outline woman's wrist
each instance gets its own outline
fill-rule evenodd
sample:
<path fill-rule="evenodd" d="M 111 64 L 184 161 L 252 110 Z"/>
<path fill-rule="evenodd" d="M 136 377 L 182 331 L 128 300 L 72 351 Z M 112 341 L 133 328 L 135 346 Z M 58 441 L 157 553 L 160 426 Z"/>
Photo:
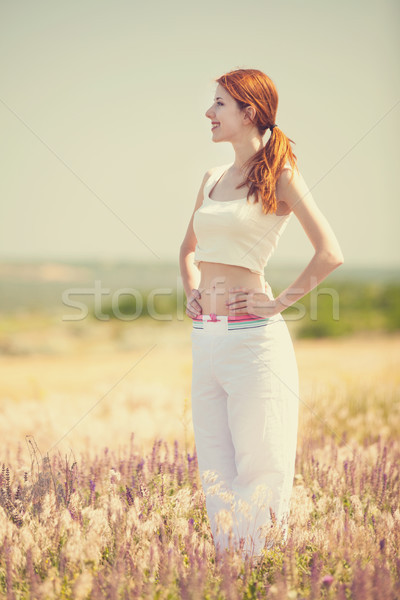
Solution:
<path fill-rule="evenodd" d="M 248 312 L 262 318 L 270 318 L 280 313 L 280 307 L 275 298 L 271 298 L 270 294 L 256 292 L 255 294 L 250 294 L 248 305 Z"/>
<path fill-rule="evenodd" d="M 288 298 L 286 294 L 285 295 L 286 289 L 285 291 L 278 295 L 274 300 L 276 307 L 276 313 L 280 313 L 288 308 L 294 302 L 288 302 Z"/>
<path fill-rule="evenodd" d="M 263 305 L 258 311 L 258 312 L 263 314 L 257 315 L 262 317 L 263 318 L 270 318 L 280 313 L 281 309 L 279 305 L 275 299 L 271 300 L 269 300 L 265 303 Z"/>

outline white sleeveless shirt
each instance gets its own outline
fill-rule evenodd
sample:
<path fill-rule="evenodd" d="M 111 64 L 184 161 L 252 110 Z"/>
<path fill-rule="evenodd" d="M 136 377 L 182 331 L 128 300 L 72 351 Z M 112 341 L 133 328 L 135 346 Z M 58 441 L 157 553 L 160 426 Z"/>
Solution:
<path fill-rule="evenodd" d="M 261 202 L 254 203 L 254 196 L 250 197 L 249 204 L 246 197 L 228 201 L 216 201 L 209 198 L 209 193 L 216 183 L 231 165 L 223 165 L 216 168 L 205 184 L 203 204 L 194 213 L 193 227 L 197 240 L 194 257 L 194 263 L 197 267 L 201 261 L 241 266 L 246 268 L 255 273 L 264 275 L 264 269 L 277 246 L 280 237 L 294 212 L 281 216 L 271 213 L 266 215 L 262 211 Z"/>

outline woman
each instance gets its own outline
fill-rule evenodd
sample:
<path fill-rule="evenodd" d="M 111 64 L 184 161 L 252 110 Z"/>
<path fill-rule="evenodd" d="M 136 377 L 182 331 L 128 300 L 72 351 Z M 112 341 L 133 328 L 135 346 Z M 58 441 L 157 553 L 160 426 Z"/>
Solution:
<path fill-rule="evenodd" d="M 271 547 L 271 526 L 286 540 L 296 452 L 299 387 L 297 365 L 293 345 L 282 311 L 303 297 L 344 261 L 342 253 L 334 233 L 313 199 L 296 165 L 296 157 L 286 136 L 276 123 L 278 96 L 274 83 L 267 75 L 256 69 L 237 69 L 218 78 L 214 102 L 205 115 L 211 120 L 212 141 L 232 143 L 235 156 L 234 163 L 210 169 L 203 178 L 191 219 L 180 250 L 180 269 L 187 301 L 186 314 L 193 319 L 192 339 L 192 415 L 199 469 L 216 550 L 224 550 L 231 543 L 246 554 L 261 556 L 264 547 Z M 264 269 L 292 215 L 296 216 L 315 249 L 313 258 L 295 281 L 275 298 L 264 276 Z M 267 140 L 262 139 L 268 129 L 271 133 Z"/>

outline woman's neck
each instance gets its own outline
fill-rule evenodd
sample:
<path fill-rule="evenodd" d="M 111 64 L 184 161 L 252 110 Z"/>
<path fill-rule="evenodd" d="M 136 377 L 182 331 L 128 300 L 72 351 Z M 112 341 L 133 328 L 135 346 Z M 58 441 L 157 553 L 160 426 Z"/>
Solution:
<path fill-rule="evenodd" d="M 262 137 L 258 135 L 254 135 L 254 136 L 241 142 L 232 142 L 233 147 L 235 154 L 235 160 L 232 166 L 233 171 L 243 172 L 243 167 L 246 162 L 265 145 L 264 144 Z"/>

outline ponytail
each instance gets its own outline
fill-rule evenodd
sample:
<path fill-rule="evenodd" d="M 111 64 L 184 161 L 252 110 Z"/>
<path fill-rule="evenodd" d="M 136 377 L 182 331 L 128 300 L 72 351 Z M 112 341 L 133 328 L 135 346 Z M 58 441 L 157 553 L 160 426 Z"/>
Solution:
<path fill-rule="evenodd" d="M 298 170 L 296 162 L 297 158 L 292 149 L 290 143 L 296 143 L 289 139 L 277 126 L 274 127 L 266 144 L 244 164 L 247 175 L 246 179 L 238 188 L 249 186 L 249 191 L 247 197 L 248 201 L 253 194 L 256 202 L 262 201 L 262 211 L 266 214 L 271 212 L 275 213 L 277 209 L 277 201 L 275 191 L 276 183 L 285 166 L 289 162 L 292 168 L 291 180 L 292 180 L 295 168 Z"/>

